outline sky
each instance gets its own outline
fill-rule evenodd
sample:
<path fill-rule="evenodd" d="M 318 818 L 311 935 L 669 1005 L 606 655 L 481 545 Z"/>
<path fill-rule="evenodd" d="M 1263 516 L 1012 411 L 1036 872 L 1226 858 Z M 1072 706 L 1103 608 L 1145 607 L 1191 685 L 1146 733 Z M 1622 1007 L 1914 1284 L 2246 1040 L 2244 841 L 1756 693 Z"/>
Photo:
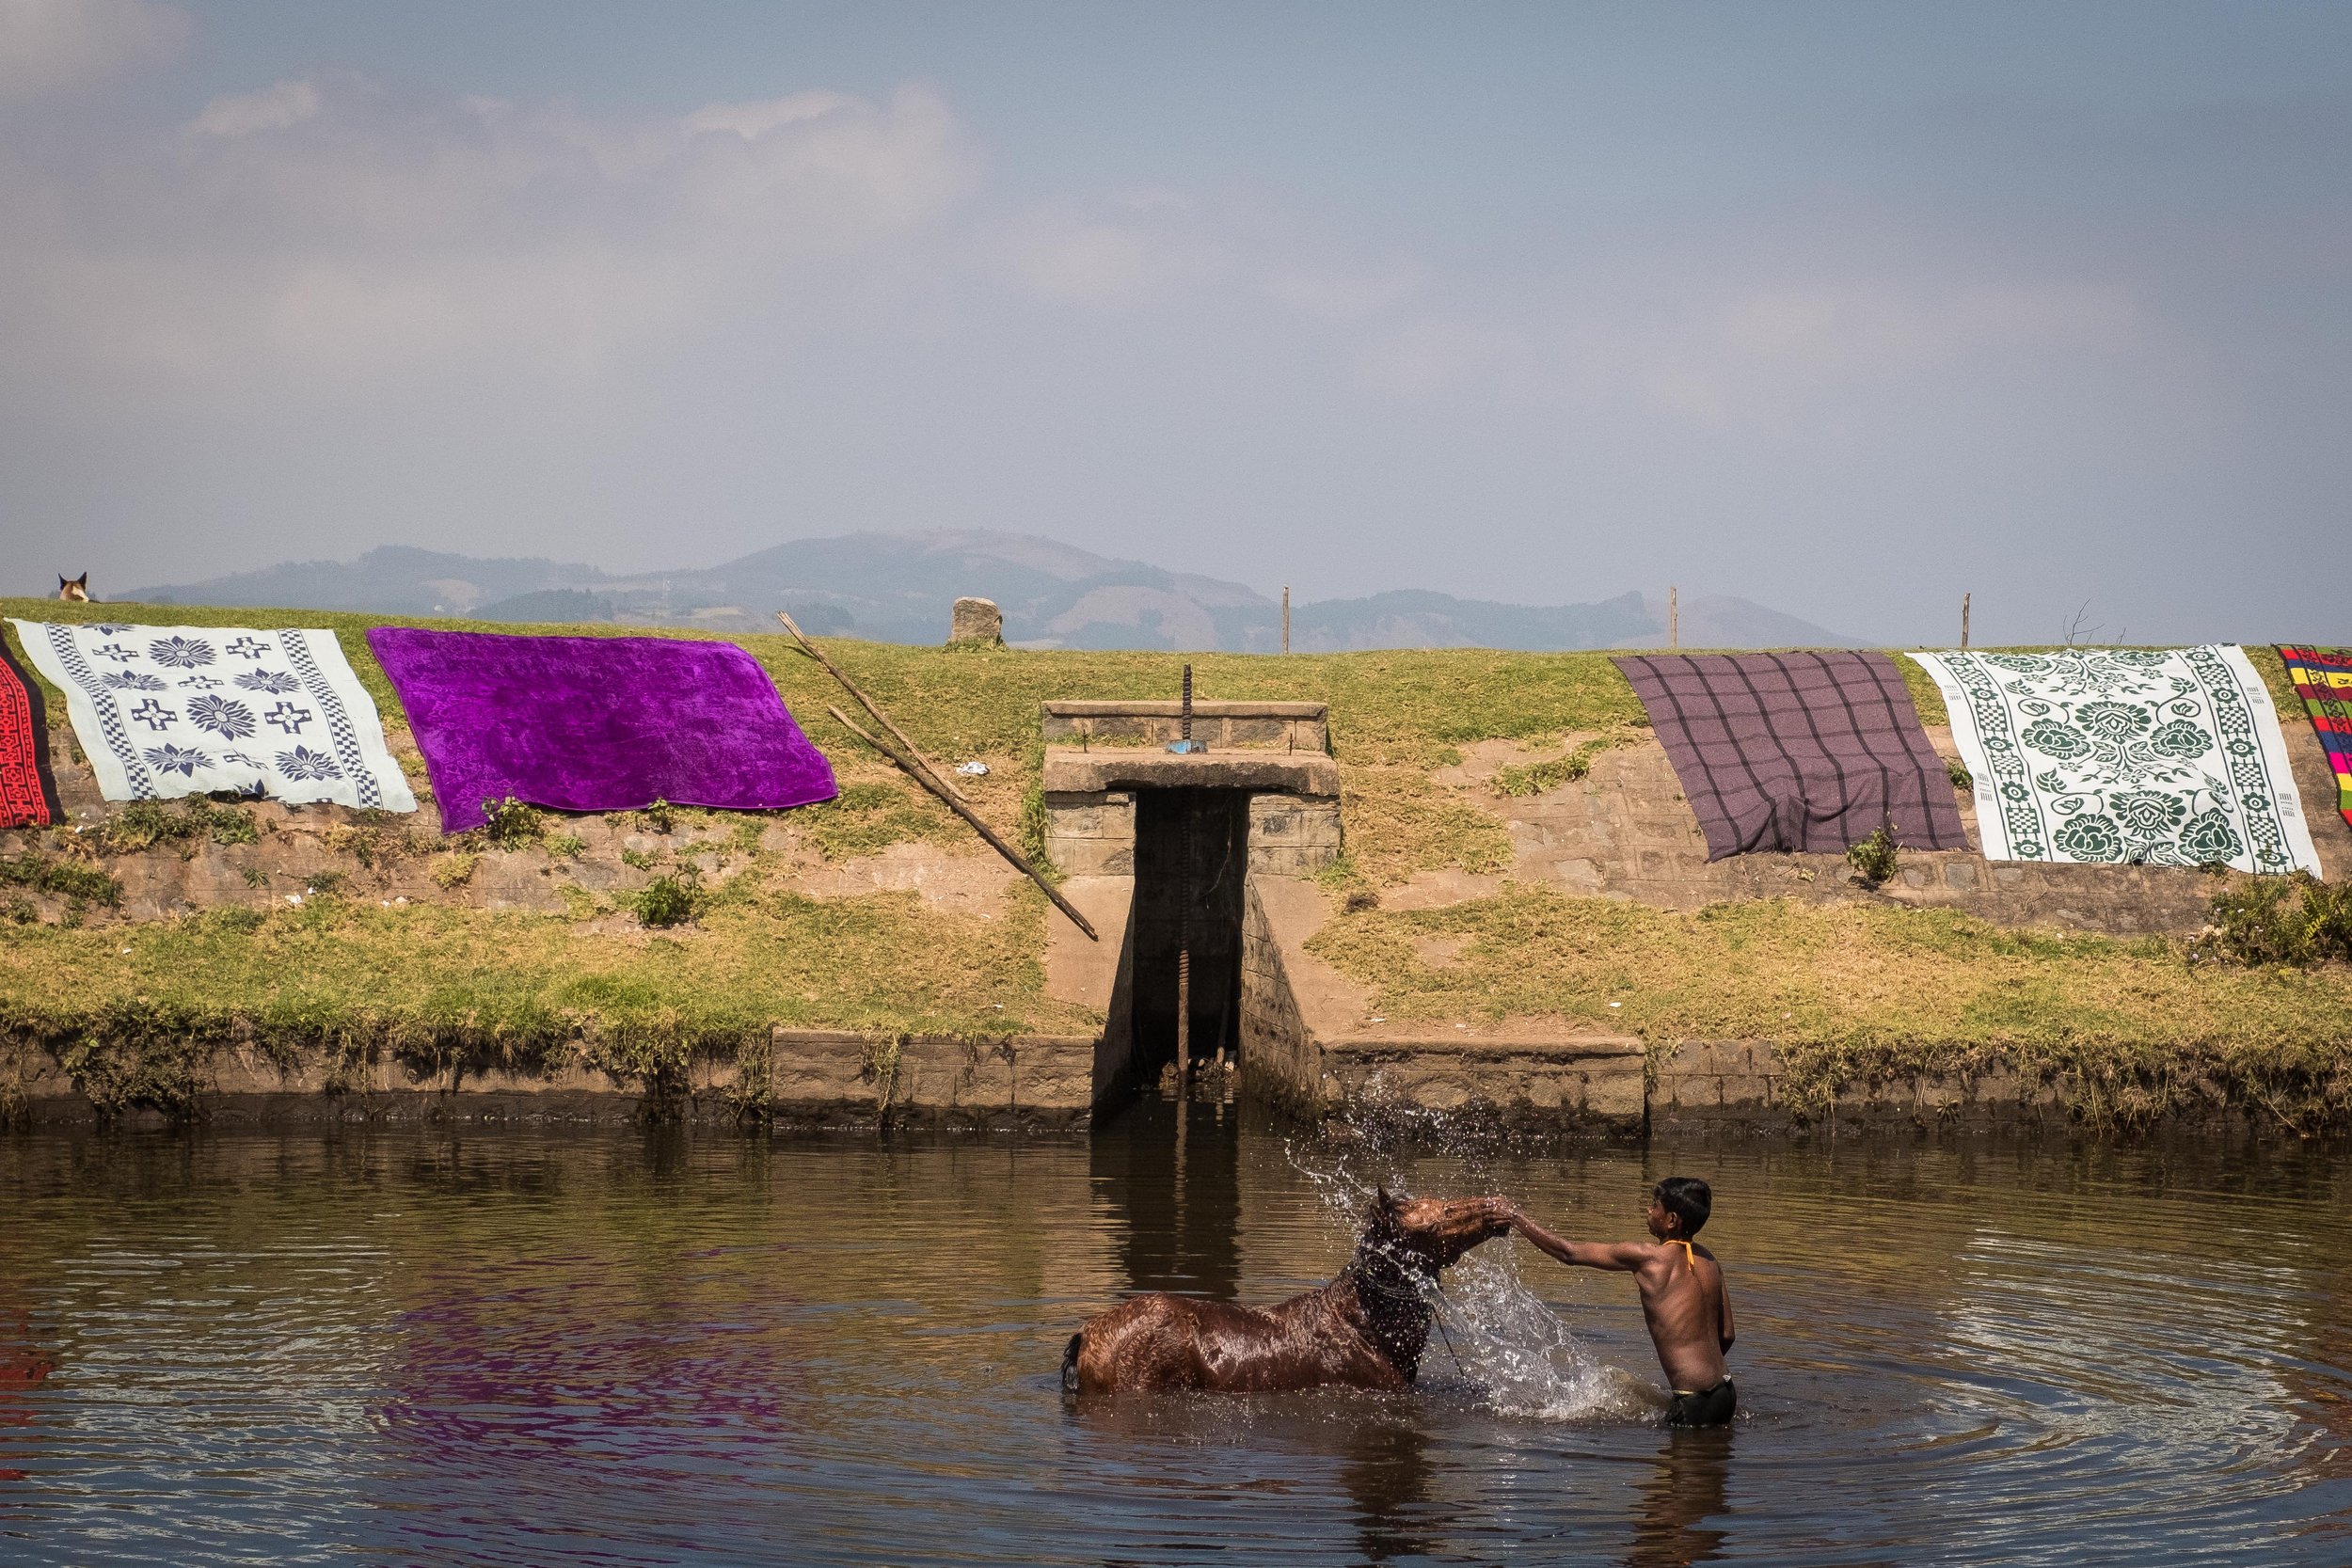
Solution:
<path fill-rule="evenodd" d="M 1539 605 L 1664 590 L 1740 594 L 1849 634 L 1910 644 L 1950 641 L 1967 592 L 1978 641 L 2352 640 L 2343 573 L 2352 430 L 2352 6 L 2261 4 L 1223 4 L 198 3 L 0 0 L 0 591 L 39 591 L 86 568 L 97 593 L 393 545 L 583 561 L 618 572 L 710 564 L 787 540 L 866 530 L 999 528 L 1323 599 L 1408 587 Z"/>

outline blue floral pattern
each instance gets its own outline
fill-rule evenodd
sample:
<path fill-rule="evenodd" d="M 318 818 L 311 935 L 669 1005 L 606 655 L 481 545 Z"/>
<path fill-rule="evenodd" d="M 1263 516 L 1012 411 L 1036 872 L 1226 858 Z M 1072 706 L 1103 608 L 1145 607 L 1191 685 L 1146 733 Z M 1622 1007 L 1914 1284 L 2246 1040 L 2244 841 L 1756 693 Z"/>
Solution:
<path fill-rule="evenodd" d="M 289 778 L 307 780 L 335 779 L 342 776 L 341 768 L 328 753 L 314 751 L 297 744 L 291 752 L 278 752 L 275 760 L 279 770 Z"/>
<path fill-rule="evenodd" d="M 167 668 L 194 669 L 213 663 L 215 656 L 212 647 L 201 640 L 172 636 L 150 643 L 146 653 L 152 661 Z"/>
<path fill-rule="evenodd" d="M 211 759 L 205 752 L 192 749 L 183 749 L 168 742 L 144 752 L 145 760 L 160 772 L 174 772 L 192 777 L 198 768 L 211 767 Z"/>
<path fill-rule="evenodd" d="M 206 694 L 191 701 L 186 711 L 187 721 L 199 728 L 216 733 L 226 739 L 234 740 L 243 739 L 254 735 L 255 725 L 251 710 L 242 702 Z"/>
<path fill-rule="evenodd" d="M 43 675 L 66 692 L 69 715 L 105 799 L 124 800 L 225 792 L 403 811 L 415 810 L 415 798 L 387 749 L 373 701 L 353 673 L 333 634 L 319 630 L 16 622 L 27 652 Z"/>

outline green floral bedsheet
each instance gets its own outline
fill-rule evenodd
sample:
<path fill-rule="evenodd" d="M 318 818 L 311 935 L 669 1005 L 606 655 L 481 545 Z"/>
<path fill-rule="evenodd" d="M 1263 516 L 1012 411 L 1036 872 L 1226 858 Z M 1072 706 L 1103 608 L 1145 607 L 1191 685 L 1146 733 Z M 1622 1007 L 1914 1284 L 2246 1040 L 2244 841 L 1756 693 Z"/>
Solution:
<path fill-rule="evenodd" d="M 2171 650 L 2068 649 L 2047 654 L 1992 654 L 1957 651 L 1914 654 L 1943 690 L 1959 749 L 1974 778 L 1979 830 L 1988 860 L 2191 865 L 2219 863 L 2253 872 L 2319 871 L 2272 700 L 2237 645 L 2207 645 Z"/>

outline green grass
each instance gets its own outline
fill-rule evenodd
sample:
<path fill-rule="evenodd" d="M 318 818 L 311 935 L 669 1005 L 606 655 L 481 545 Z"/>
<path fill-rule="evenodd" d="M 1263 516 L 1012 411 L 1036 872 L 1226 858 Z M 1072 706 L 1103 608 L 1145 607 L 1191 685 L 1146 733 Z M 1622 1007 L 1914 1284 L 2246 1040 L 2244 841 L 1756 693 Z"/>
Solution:
<path fill-rule="evenodd" d="M 2201 1083 L 2218 1084 L 2295 1121 L 2343 1121 L 2352 1108 L 2352 969 L 2279 970 L 2189 964 L 2180 942 L 2005 930 L 1957 911 L 1758 901 L 1677 912 L 1511 883 L 1497 896 L 1430 911 L 1341 912 L 1309 946 L 1369 988 L 1385 1017 L 1440 1022 L 1549 1017 L 1639 1036 L 1660 1052 L 1681 1040 L 1771 1040 L 1779 1052 L 1791 1098 L 1819 1103 L 1846 1084 L 2003 1068 L 2064 1080 L 2077 1101 L 2126 1118 L 2195 1102 Z M 1447 963 L 1422 962 L 1413 939 L 1437 934 L 1469 939 Z"/>
<path fill-rule="evenodd" d="M 208 1053 L 234 1042 L 287 1062 L 319 1052 L 344 1062 L 393 1057 L 419 1072 L 493 1065 L 532 1072 L 580 1062 L 635 1085 L 676 1084 L 691 1055 L 763 1044 L 771 1025 L 997 1037 L 1025 1032 L 1093 1032 L 1100 1019 L 1043 995 L 1043 898 L 1024 887 L 1003 919 L 927 912 L 913 894 L 821 902 L 784 894 L 713 895 L 695 925 L 664 934 L 585 931 L 568 918 L 422 905 L 399 910 L 322 896 L 298 908 L 232 909 L 131 928 L 87 931 L 47 925 L 12 928 L 0 943 L 0 1008 L 15 1046 L 53 1052 L 102 1105 L 190 1103 Z"/>
<path fill-rule="evenodd" d="M 786 1024 L 956 1033 L 1092 1027 L 1089 1019 L 1042 1000 L 1042 900 L 1021 889 L 1014 918 L 992 922 L 938 914 L 897 895 L 828 902 L 721 891 L 675 936 L 591 934 L 573 919 L 435 907 L 386 912 L 326 898 L 300 911 L 228 911 L 160 925 L 96 931 L 8 925 L 0 940 L 0 1019 L 87 1066 L 89 1081 L 123 1098 L 164 1096 L 175 1055 L 222 1039 L 391 1052 L 415 1061 L 583 1059 L 658 1077 L 688 1052 Z M 1511 886 L 1500 896 L 1439 911 L 1343 913 L 1317 941 L 1318 950 L 1375 987 L 1394 1017 L 1562 1016 L 1634 1031 L 1652 1040 L 1764 1037 L 1782 1042 L 1797 1091 L 1821 1093 L 1858 1075 L 1999 1061 L 2109 1085 L 2115 1104 L 2176 1093 L 2200 1070 L 2284 1095 L 2296 1084 L 2345 1083 L 2347 983 L 2340 969 L 2292 974 L 2186 967 L 2173 944 L 2011 935 L 1954 913 L 1756 904 L 1681 914 Z M 1512 846 L 1480 791 L 1437 785 L 1428 775 L 1470 741 L 1639 732 L 1646 718 L 1608 655 L 1449 650 L 1273 657 L 923 647 L 829 640 L 828 651 L 936 762 L 984 759 L 992 771 L 964 786 L 997 827 L 1041 850 L 1040 705 L 1050 698 L 1168 698 L 1189 660 L 1200 697 L 1327 702 L 1349 851 L 1333 885 L 1384 887 L 1428 869 L 1508 870 Z M 455 618 L 0 600 L 0 613 L 38 619 L 330 628 L 384 714 L 413 777 L 402 707 L 363 640 L 370 625 L 733 641 L 758 660 L 842 778 L 841 799 L 781 819 L 826 858 L 866 856 L 907 841 L 969 846 L 970 831 L 825 715 L 843 694 L 788 639 L 595 625 L 534 628 Z M 764 818 L 675 807 L 666 816 L 754 853 Z M 380 820 L 354 828 L 359 863 L 433 847 Z M 162 838 L 224 837 L 238 829 L 199 805 L 168 814 Z M 1457 966 L 1421 965 L 1410 937 L 1446 931 L 1474 939 Z M 1571 777 L 1581 751 L 1560 762 L 1505 770 L 1499 788 L 1549 787 Z M 1925 722 L 1946 722 L 1940 697 L 1915 660 L 1897 659 Z M 2298 713 L 2275 650 L 2248 648 L 2289 719 Z M 462 884 L 477 858 L 464 846 L 430 863 L 443 885 Z"/>

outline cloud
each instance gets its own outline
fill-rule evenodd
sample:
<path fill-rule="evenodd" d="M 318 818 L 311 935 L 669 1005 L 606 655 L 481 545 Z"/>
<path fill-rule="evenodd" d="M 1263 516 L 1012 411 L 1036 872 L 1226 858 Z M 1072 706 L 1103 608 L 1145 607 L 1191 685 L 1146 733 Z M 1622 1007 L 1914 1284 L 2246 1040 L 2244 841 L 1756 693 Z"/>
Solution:
<path fill-rule="evenodd" d="M 322 104 L 317 85 L 309 79 L 286 80 L 258 91 L 219 97 L 213 100 L 187 129 L 197 135 L 234 137 L 287 129 L 316 117 Z"/>
<path fill-rule="evenodd" d="M 0 168 L 0 205 L 25 218 L 0 249 L 0 331 L 66 378 L 150 386 L 159 377 L 214 389 L 256 377 L 359 378 L 482 363 L 578 371 L 633 344 L 675 339 L 746 314 L 794 307 L 828 271 L 923 235 L 971 186 L 978 160 L 948 108 L 926 88 L 907 87 L 878 103 L 834 91 L 706 106 L 663 119 L 599 119 L 487 99 L 411 99 L 354 74 L 319 73 L 214 100 L 177 135 L 91 170 Z"/>
<path fill-rule="evenodd" d="M 1355 363 L 1359 381 L 1374 389 L 1401 399 L 1454 390 L 1472 383 L 1518 374 L 1528 367 L 1533 352 L 1528 335 L 1472 320 L 1442 316 L 1424 316 L 1379 332 L 1361 349 Z"/>
<path fill-rule="evenodd" d="M 1086 210 L 1068 208 L 1031 212 L 1002 226 L 996 246 L 1002 272 L 1018 286 L 1041 299 L 1094 311 L 1119 311 L 1163 303 L 1227 277 L 1233 264 L 1231 239 L 1176 193 L 1154 190 L 1115 196 Z"/>
<path fill-rule="evenodd" d="M 165 63 L 183 50 L 195 31 L 189 15 L 176 7 L 141 0 L 0 0 L 0 98 L 38 96 L 87 88 L 125 73 Z"/>

